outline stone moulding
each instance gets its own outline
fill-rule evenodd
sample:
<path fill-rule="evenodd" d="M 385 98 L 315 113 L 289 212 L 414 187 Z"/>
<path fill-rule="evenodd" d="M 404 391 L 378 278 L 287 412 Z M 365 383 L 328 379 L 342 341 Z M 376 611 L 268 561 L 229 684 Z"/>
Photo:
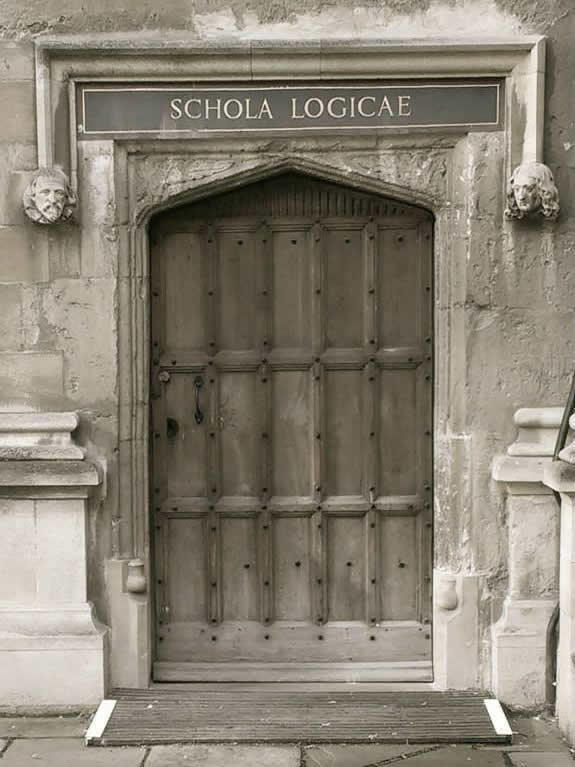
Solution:
<path fill-rule="evenodd" d="M 86 39 L 61 37 L 36 40 L 36 89 L 38 160 L 40 166 L 52 167 L 55 162 L 54 140 L 57 104 L 68 103 L 68 123 L 70 134 L 70 155 L 57 161 L 69 164 L 71 184 L 76 188 L 77 166 L 77 135 L 75 87 L 77 81 L 165 81 L 184 80 L 203 81 L 314 80 L 483 77 L 506 78 L 505 126 L 509 135 L 508 170 L 523 162 L 541 162 L 543 149 L 545 38 L 541 36 L 521 37 L 504 40 L 465 39 L 377 40 L 243 41 L 142 40 L 110 40 L 96 35 Z M 525 116 L 522 120 L 511 120 L 511 109 Z"/>
<path fill-rule="evenodd" d="M 78 415 L 74 412 L 54 413 L 56 412 L 20 413 L 8 412 L 0 414 L 0 460 L 81 460 L 85 457 L 83 449 L 72 442 L 72 435 L 79 423 Z"/>

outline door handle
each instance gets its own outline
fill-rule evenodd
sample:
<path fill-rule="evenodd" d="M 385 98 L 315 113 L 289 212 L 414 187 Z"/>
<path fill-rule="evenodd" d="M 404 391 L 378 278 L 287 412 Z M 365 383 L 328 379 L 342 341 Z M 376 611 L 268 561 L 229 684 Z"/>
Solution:
<path fill-rule="evenodd" d="M 194 379 L 195 397 L 195 406 L 194 419 L 198 425 L 202 424 L 204 420 L 204 414 L 201 409 L 200 400 L 200 393 L 204 386 L 204 381 L 201 375 L 197 375 Z"/>

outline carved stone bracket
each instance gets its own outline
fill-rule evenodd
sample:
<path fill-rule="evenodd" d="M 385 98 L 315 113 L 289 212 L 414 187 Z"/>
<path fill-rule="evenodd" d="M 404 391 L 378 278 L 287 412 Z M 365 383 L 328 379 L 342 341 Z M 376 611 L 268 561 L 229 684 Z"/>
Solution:
<path fill-rule="evenodd" d="M 507 190 L 507 206 L 505 210 L 505 217 L 511 219 L 521 219 L 542 216 L 550 220 L 556 220 L 560 211 L 558 191 L 551 171 L 545 164 L 537 162 L 525 162 L 515 168 L 509 180 Z"/>
<path fill-rule="evenodd" d="M 58 167 L 51 168 L 41 168 L 34 174 L 30 183 L 23 194 L 23 204 L 25 213 L 33 222 L 41 224 L 53 224 L 70 219 L 77 207 L 77 197 L 71 186 L 66 174 Z"/>

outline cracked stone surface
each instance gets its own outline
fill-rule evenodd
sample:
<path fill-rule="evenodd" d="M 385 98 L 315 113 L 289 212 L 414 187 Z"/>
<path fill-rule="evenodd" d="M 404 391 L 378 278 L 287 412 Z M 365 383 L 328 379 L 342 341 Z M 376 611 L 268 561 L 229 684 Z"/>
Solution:
<path fill-rule="evenodd" d="M 300 749 L 296 746 L 280 746 L 258 745 L 253 746 L 237 745 L 197 745 L 156 746 L 152 748 L 150 755 L 146 762 L 146 767 L 229 767 L 279 767 L 300 767 Z"/>
<path fill-rule="evenodd" d="M 87 748 L 82 739 L 60 738 L 53 739 L 23 739 L 12 742 L 2 757 L 2 767 L 62 767 L 141 767 L 146 751 L 144 748 Z"/>
<path fill-rule="evenodd" d="M 422 745 L 415 746 L 391 744 L 377 744 L 372 745 L 326 745 L 310 746 L 304 749 L 303 767 L 365 767 L 369 764 L 375 764 L 395 758 L 399 759 L 415 753 L 423 751 L 426 747 Z"/>
<path fill-rule="evenodd" d="M 410 767 L 444 767 L 487 767 L 505 767 L 506 763 L 504 753 L 495 751 L 481 751 L 469 746 L 447 746 L 410 758 L 404 763 Z"/>

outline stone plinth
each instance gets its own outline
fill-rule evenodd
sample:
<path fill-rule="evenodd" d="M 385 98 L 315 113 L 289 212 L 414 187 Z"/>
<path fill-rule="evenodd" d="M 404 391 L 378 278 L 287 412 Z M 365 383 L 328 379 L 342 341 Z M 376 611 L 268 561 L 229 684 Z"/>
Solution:
<path fill-rule="evenodd" d="M 551 465 L 554 446 L 563 411 L 563 408 L 531 408 L 518 410 L 513 421 L 519 428 L 518 439 L 508 448 L 507 455 L 495 457 L 492 474 L 494 479 L 506 485 L 509 586 L 501 617 L 492 627 L 492 690 L 502 702 L 517 709 L 538 710 L 546 705 L 547 627 L 558 599 L 559 557 L 559 511 L 551 490 L 544 482 L 546 468 Z"/>
<path fill-rule="evenodd" d="M 0 460 L 0 671 L 1 687 L 0 706 L 4 708 L 24 708 L 91 705 L 99 702 L 104 693 L 106 629 L 97 622 L 87 598 L 87 515 L 90 490 L 101 482 L 95 466 L 83 460 L 56 460 L 45 452 L 40 460 Z M 3 446 L 10 455 L 9 433 L 15 435 L 45 432 L 47 442 L 46 447 L 61 458 L 62 452 L 73 455 L 77 449 L 63 436 L 77 421 L 75 414 L 45 414 L 51 418 L 12 413 L 0 415 Z M 28 446 L 32 452 L 39 446 L 31 442 Z M 53 433 L 47 426 L 51 421 L 56 427 Z"/>
<path fill-rule="evenodd" d="M 560 570 L 560 592 L 559 603 L 560 607 L 559 642 L 557 662 L 557 686 L 556 711 L 560 729 L 571 745 L 575 745 L 575 465 L 569 464 L 560 461 L 545 467 L 545 483 L 561 495 Z"/>

